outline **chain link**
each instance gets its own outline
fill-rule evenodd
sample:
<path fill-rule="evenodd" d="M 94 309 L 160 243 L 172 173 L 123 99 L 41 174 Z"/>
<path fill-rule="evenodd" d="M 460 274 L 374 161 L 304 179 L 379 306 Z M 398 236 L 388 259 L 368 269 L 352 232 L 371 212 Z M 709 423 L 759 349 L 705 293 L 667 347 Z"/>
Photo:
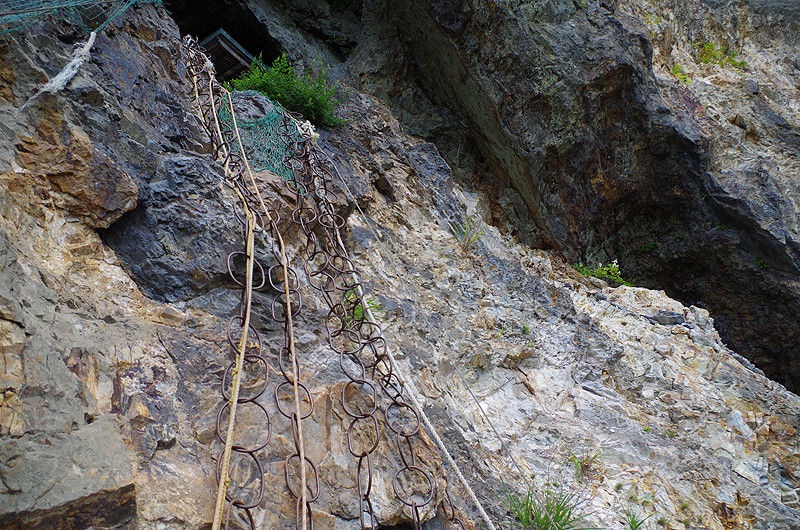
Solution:
<path fill-rule="evenodd" d="M 229 254 L 227 258 L 228 269 L 233 281 L 243 288 L 242 313 L 231 318 L 228 325 L 228 339 L 231 347 L 236 348 L 233 331 L 236 326 L 244 327 L 251 301 L 243 298 L 268 284 L 276 294 L 270 308 L 273 320 L 283 324 L 283 345 L 279 354 L 278 364 L 284 381 L 276 386 L 274 395 L 278 411 L 290 421 L 296 451 L 285 459 L 285 478 L 287 487 L 296 501 L 296 528 L 313 528 L 310 503 L 319 497 L 319 479 L 316 467 L 304 453 L 301 421 L 313 413 L 313 399 L 307 387 L 300 382 L 300 368 L 295 354 L 292 324 L 302 305 L 296 273 L 291 269 L 279 229 L 280 216 L 277 211 L 267 208 L 247 163 L 236 124 L 232 98 L 215 80 L 213 68 L 194 38 L 186 36 L 183 47 L 187 52 L 188 73 L 192 81 L 195 100 L 202 125 L 211 140 L 214 156 L 222 162 L 226 175 L 226 183 L 234 189 L 242 200 L 241 206 L 245 213 L 244 220 L 238 210 L 234 209 L 235 216 L 246 225 L 253 222 L 257 231 L 264 232 L 265 220 L 272 244 L 270 249 L 277 263 L 267 270 L 251 255 L 254 249 Z M 266 447 L 269 441 L 272 423 L 267 409 L 257 401 L 268 390 L 269 364 L 263 353 L 263 344 L 259 332 L 248 324 L 250 337 L 254 337 L 254 346 L 248 345 L 244 359 L 250 366 L 261 368 L 260 381 L 252 393 L 238 398 L 237 405 L 250 404 L 264 415 L 261 425 L 267 434 L 252 447 L 234 444 L 231 451 L 249 457 L 256 470 L 256 486 L 230 488 L 223 457 L 218 460 L 220 487 L 226 489 L 225 498 L 233 506 L 243 511 L 250 526 L 254 528 L 252 509 L 262 503 L 265 488 L 263 467 L 256 453 Z M 227 382 L 237 370 L 234 362 L 228 366 L 223 376 L 221 392 L 225 401 L 217 416 L 217 436 L 224 444 L 223 427 L 225 411 L 231 409 L 233 400 L 228 390 Z M 259 281 L 251 287 L 236 277 L 234 264 L 237 258 L 251 259 L 259 274 Z M 220 110 L 227 104 L 231 121 L 219 120 Z M 294 391 L 288 394 L 293 408 L 285 406 L 287 387 Z M 302 392 L 307 412 L 298 412 L 304 407 L 298 400 Z M 230 493 L 232 488 L 239 496 Z"/>
<path fill-rule="evenodd" d="M 338 357 L 340 368 L 348 380 L 341 390 L 341 404 L 350 421 L 345 434 L 348 451 L 355 458 L 360 528 L 377 529 L 378 523 L 372 499 L 374 473 L 372 456 L 379 446 L 382 435 L 377 413 L 382 410 L 386 434 L 401 464 L 391 480 L 395 497 L 408 508 L 415 529 L 422 529 L 422 512 L 437 496 L 434 476 L 418 458 L 416 446 L 422 443 L 420 415 L 404 395 L 404 387 L 391 362 L 381 328 L 370 318 L 360 274 L 348 255 L 340 234 L 346 220 L 335 211 L 331 172 L 322 162 L 313 138 L 303 130 L 299 135 L 299 120 L 284 110 L 276 132 L 285 147 L 283 164 L 292 171 L 295 205 L 289 216 L 305 237 L 304 247 L 298 252 L 306 279 L 328 307 L 325 324 L 328 345 Z M 272 319 L 284 325 L 284 341 L 278 355 L 278 369 L 283 381 L 275 387 L 274 396 L 278 412 L 290 421 L 295 451 L 285 459 L 285 479 L 289 492 L 296 501 L 296 528 L 305 528 L 304 522 L 320 492 L 318 471 L 314 463 L 303 455 L 302 421 L 313 414 L 314 405 L 311 393 L 300 379 L 300 367 L 294 352 L 292 322 L 302 307 L 298 278 L 289 265 L 279 228 L 280 214 L 266 207 L 254 178 L 250 187 L 245 177 L 249 170 L 244 153 L 231 146 L 235 133 L 230 124 L 218 119 L 217 101 L 224 105 L 220 92 L 227 94 L 231 112 L 234 116 L 232 98 L 213 78 L 213 68 L 192 37 L 183 40 L 189 56 L 188 68 L 201 121 L 212 142 L 213 153 L 226 167 L 226 181 L 243 199 L 241 207 L 255 219 L 255 230 L 267 231 L 273 242 L 271 250 L 277 264 L 266 270 L 256 259 L 253 265 L 258 274 L 252 289 L 270 288 L 276 295 L 270 307 Z M 242 510 L 253 529 L 252 509 L 264 499 L 264 471 L 256 453 L 268 445 L 271 420 L 266 409 L 255 401 L 266 392 L 269 364 L 262 354 L 262 339 L 253 327 L 249 327 L 251 339 L 245 358 L 251 370 L 259 369 L 263 380 L 236 401 L 253 405 L 263 413 L 266 436 L 248 447 L 234 446 L 234 452 L 248 456 L 260 476 L 256 485 L 238 497 L 225 494 L 231 505 Z M 223 375 L 222 394 L 226 402 L 218 414 L 218 437 L 222 440 L 222 420 L 231 398 L 226 388 L 235 366 L 230 364 Z M 464 528 L 447 489 L 443 496 L 442 511 L 455 527 Z M 228 255 L 228 269 L 236 285 L 247 287 L 234 273 L 236 260 L 247 257 L 247 253 L 235 252 Z M 231 330 L 243 327 L 244 315 L 232 317 L 228 326 L 229 343 L 235 346 Z M 250 216 L 233 209 L 238 219 L 246 224 Z M 309 528 L 313 528 L 313 519 L 308 517 Z"/>
<path fill-rule="evenodd" d="M 361 277 L 343 245 L 339 233 L 345 224 L 344 218 L 336 212 L 333 204 L 332 179 L 330 172 L 320 161 L 317 149 L 309 136 L 297 141 L 294 131 L 297 121 L 287 113 L 279 133 L 286 144 L 294 174 L 298 215 L 293 218 L 307 237 L 305 271 L 310 283 L 319 293 L 327 305 L 326 329 L 329 347 L 338 354 L 340 367 L 350 381 L 342 389 L 342 407 L 351 420 L 346 435 L 348 450 L 357 460 L 356 480 L 359 497 L 359 513 L 362 528 L 376 528 L 377 523 L 371 498 L 373 468 L 371 455 L 377 448 L 380 435 L 376 415 L 378 408 L 378 387 L 387 399 L 383 409 L 385 422 L 388 427 L 402 465 L 393 477 L 392 486 L 398 500 L 409 507 L 415 528 L 421 528 L 421 510 L 435 498 L 435 484 L 432 474 L 418 461 L 413 439 L 420 443 L 420 416 L 403 396 L 404 389 L 386 352 L 386 344 L 381 328 L 368 318 L 369 307 L 364 297 Z"/>

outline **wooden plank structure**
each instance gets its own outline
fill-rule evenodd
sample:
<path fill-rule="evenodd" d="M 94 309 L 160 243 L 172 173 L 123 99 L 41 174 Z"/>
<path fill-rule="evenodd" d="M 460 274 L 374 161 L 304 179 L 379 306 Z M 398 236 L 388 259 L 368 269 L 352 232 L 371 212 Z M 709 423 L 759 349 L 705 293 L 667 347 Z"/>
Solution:
<path fill-rule="evenodd" d="M 222 80 L 227 80 L 234 77 L 244 70 L 248 68 L 254 57 L 249 53 L 229 34 L 224 29 L 220 28 L 202 41 L 199 45 L 204 48 L 207 55 L 214 65 L 217 72 L 217 77 Z"/>

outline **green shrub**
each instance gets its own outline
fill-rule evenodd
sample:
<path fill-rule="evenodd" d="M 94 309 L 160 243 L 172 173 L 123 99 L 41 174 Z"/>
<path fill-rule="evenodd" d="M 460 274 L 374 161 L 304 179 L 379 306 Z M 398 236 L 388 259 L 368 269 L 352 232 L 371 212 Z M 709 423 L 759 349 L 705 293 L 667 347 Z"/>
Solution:
<path fill-rule="evenodd" d="M 692 81 L 688 74 L 686 74 L 683 65 L 679 64 L 676 64 L 671 68 L 670 73 L 674 76 L 681 82 L 685 84 L 690 84 Z"/>
<path fill-rule="evenodd" d="M 264 65 L 260 55 L 253 61 L 248 69 L 239 78 L 232 80 L 231 85 L 237 90 L 255 90 L 278 102 L 289 111 L 301 113 L 308 120 L 321 127 L 333 127 L 347 122 L 333 115 L 341 100 L 336 97 L 336 89 L 328 87 L 328 70 L 322 69 L 315 76 L 307 72 L 298 77 L 285 54 L 277 58 L 269 68 Z"/>
<path fill-rule="evenodd" d="M 516 526 L 524 530 L 576 530 L 586 527 L 580 526 L 586 521 L 586 516 L 580 513 L 580 500 L 576 494 L 559 491 L 546 490 L 543 495 L 536 495 L 531 489 L 524 496 L 518 496 L 507 490 L 506 495 L 506 506 L 516 520 Z"/>
<path fill-rule="evenodd" d="M 697 43 L 693 46 L 698 49 L 698 59 L 701 63 L 708 64 L 716 64 L 720 66 L 731 66 L 738 69 L 744 69 L 748 66 L 745 60 L 737 60 L 738 52 L 735 50 L 727 50 L 713 42 L 706 42 L 704 43 Z"/>
<path fill-rule="evenodd" d="M 630 286 L 634 286 L 622 278 L 620 272 L 616 259 L 610 263 L 605 265 L 599 264 L 597 268 L 591 268 L 579 263 L 572 265 L 576 270 L 585 276 L 590 276 L 609 281 L 617 286 L 621 285 Z"/>

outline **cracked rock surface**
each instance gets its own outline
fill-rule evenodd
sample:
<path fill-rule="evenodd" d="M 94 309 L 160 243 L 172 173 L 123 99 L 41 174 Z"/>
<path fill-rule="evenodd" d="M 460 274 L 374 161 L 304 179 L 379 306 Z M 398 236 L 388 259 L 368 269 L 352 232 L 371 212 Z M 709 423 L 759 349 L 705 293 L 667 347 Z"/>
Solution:
<path fill-rule="evenodd" d="M 70 58 L 69 41 L 80 40 L 75 30 L 54 19 L 0 47 L 0 248 L 0 528 L 49 528 L 58 521 L 70 528 L 207 529 L 212 519 L 216 458 L 222 448 L 214 432 L 222 375 L 229 358 L 225 328 L 227 317 L 238 312 L 238 292 L 225 275 L 225 257 L 242 243 L 232 204 L 189 102 L 177 27 L 162 8 L 134 8 L 98 37 L 90 59 L 63 93 L 44 96 L 21 115 L 15 110 Z M 492 204 L 484 195 L 456 181 L 436 145 L 408 134 L 388 106 L 369 94 L 351 91 L 341 110 L 349 125 L 321 134 L 319 145 L 333 160 L 349 190 L 337 189 L 339 210 L 348 215 L 344 241 L 360 269 L 388 340 L 419 399 L 495 522 L 509 520 L 498 499 L 506 486 L 517 492 L 557 487 L 575 493 L 591 527 L 618 528 L 622 512 L 631 509 L 676 529 L 713 528 L 793 529 L 800 518 L 800 400 L 724 345 L 707 310 L 681 304 L 661 292 L 635 287 L 612 288 L 601 281 L 581 277 L 555 253 L 532 249 L 479 218 Z M 309 456 L 319 469 L 321 494 L 312 507 L 317 528 L 350 529 L 359 526 L 354 462 L 343 438 L 349 421 L 340 402 L 346 378 L 324 340 L 324 307 L 298 268 L 305 303 L 296 330 L 301 368 L 317 407 L 304 425 Z M 254 512 L 260 528 L 294 528 L 295 505 L 283 481 L 283 462 L 293 444 L 290 423 L 277 413 L 272 391 L 278 380 L 274 370 L 262 403 L 272 417 L 272 439 L 261 455 L 267 477 L 265 500 Z M 395 497 L 391 483 L 400 461 L 379 413 L 381 440 L 374 456 L 373 500 L 381 525 L 409 524 L 410 514 Z M 419 460 L 436 475 L 436 500 L 423 514 L 428 529 L 445 524 L 438 510 L 447 477 L 459 510 L 478 528 L 476 513 L 427 435 L 416 442 Z M 274 364 L 282 344 L 281 327 L 268 316 L 274 294 L 260 291 L 255 298 L 255 321 Z M 469 218 L 479 223 L 482 235 L 471 244 L 460 243 L 451 230 Z M 292 207 L 278 180 L 269 179 L 269 202 L 277 208 Z M 298 259 L 304 247 L 300 232 L 284 223 L 291 257 Z M 242 436 L 264 433 L 257 424 Z"/>

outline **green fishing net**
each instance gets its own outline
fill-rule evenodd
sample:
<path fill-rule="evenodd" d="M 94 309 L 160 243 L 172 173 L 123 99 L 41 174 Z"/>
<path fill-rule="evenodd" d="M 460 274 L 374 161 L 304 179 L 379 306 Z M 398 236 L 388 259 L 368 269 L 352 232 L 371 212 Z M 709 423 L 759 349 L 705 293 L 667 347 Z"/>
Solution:
<path fill-rule="evenodd" d="M 7 0 L 0 3 L 0 34 L 16 32 L 27 28 L 40 22 L 49 15 L 56 14 L 77 26 L 87 33 L 101 30 L 136 3 L 147 3 L 160 4 L 162 0 Z"/>
<path fill-rule="evenodd" d="M 302 141 L 302 136 L 295 126 L 284 126 L 284 110 L 279 104 L 270 100 L 264 96 L 252 91 L 246 91 L 233 93 L 234 102 L 237 114 L 237 123 L 245 153 L 251 168 L 255 171 L 268 170 L 289 181 L 293 181 L 294 177 L 290 162 L 295 143 Z M 267 111 L 260 116 L 251 118 L 244 117 L 247 113 L 240 112 L 236 101 L 254 97 L 262 99 L 266 104 Z M 231 124 L 230 108 L 223 104 L 220 110 L 219 117 L 224 123 Z M 238 145 L 231 148 L 238 149 Z"/>

